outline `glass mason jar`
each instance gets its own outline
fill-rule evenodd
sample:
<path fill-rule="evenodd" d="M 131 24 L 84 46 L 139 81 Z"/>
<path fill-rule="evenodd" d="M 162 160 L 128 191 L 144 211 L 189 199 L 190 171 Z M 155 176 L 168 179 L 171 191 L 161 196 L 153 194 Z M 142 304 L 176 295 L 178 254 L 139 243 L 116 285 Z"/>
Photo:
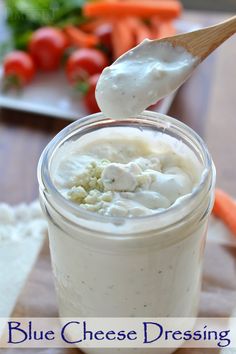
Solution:
<path fill-rule="evenodd" d="M 76 121 L 61 131 L 46 147 L 39 161 L 38 172 L 41 205 L 48 221 L 51 257 L 59 306 L 60 317 L 193 317 L 197 315 L 201 283 L 202 263 L 207 230 L 208 218 L 212 208 L 214 198 L 215 168 L 206 146 L 200 137 L 186 125 L 172 118 L 156 113 L 145 111 L 141 116 L 118 121 L 106 118 L 100 113 Z M 204 170 L 201 181 L 193 193 L 172 207 L 154 215 L 128 218 L 104 216 L 88 211 L 63 197 L 52 183 L 51 173 L 55 154 L 65 142 L 79 139 L 89 133 L 110 127 L 127 127 L 162 132 L 184 142 L 193 153 Z M 173 349 L 160 350 L 160 353 L 172 353 Z M 150 350 L 140 350 L 134 353 L 143 354 Z M 109 353 L 117 352 L 113 349 Z"/>

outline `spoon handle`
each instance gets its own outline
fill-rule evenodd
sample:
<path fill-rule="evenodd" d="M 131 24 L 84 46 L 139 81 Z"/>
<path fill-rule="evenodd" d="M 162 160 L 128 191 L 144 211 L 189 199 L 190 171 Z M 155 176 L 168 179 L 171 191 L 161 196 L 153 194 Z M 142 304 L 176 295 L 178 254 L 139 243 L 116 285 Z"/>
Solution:
<path fill-rule="evenodd" d="M 202 29 L 192 32 L 170 38 L 171 43 L 174 45 L 182 45 L 194 56 L 198 57 L 200 61 L 204 60 L 209 54 L 219 46 L 227 39 L 235 33 L 236 33 L 236 16 L 234 16 L 229 19 L 223 22 L 213 26 Z"/>

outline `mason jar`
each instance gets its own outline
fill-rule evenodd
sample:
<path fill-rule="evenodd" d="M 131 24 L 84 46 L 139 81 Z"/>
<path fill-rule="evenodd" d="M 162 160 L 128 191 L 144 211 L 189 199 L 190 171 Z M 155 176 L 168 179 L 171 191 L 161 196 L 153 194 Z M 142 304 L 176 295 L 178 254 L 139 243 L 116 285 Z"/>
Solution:
<path fill-rule="evenodd" d="M 116 120 L 106 118 L 100 113 L 80 119 L 63 129 L 47 146 L 41 156 L 38 167 L 38 174 L 41 205 L 48 221 L 51 258 L 59 307 L 60 317 L 197 317 L 201 282 L 202 266 L 209 216 L 211 212 L 214 198 L 215 170 L 211 157 L 203 140 L 190 128 L 176 119 L 156 113 L 146 111 L 138 117 Z M 162 132 L 181 141 L 190 149 L 204 172 L 198 186 L 182 202 L 156 214 L 132 218 L 104 216 L 88 211 L 62 196 L 55 186 L 52 179 L 53 162 L 55 155 L 63 145 L 69 141 L 77 141 L 88 134 L 105 128 L 130 127 L 135 129 Z M 150 349 L 140 349 L 134 353 L 150 353 Z M 160 350 L 160 353 L 171 353 L 175 350 L 171 349 Z M 109 349 L 108 353 L 115 353 L 117 349 Z M 101 354 L 104 350 L 96 350 Z M 91 353 L 88 348 L 85 353 Z M 127 353 L 126 349 L 121 353 Z"/>

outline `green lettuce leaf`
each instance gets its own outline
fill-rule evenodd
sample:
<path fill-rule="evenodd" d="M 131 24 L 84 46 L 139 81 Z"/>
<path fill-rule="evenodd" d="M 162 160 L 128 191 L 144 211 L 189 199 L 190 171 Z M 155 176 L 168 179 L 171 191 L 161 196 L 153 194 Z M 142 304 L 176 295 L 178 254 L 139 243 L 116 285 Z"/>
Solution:
<path fill-rule="evenodd" d="M 7 22 L 11 29 L 16 48 L 20 48 L 23 49 L 26 45 L 32 32 L 36 29 L 43 26 L 57 26 L 62 27 L 69 24 L 79 24 L 84 21 L 82 14 L 82 6 L 86 0 L 14 0 L 6 0 L 7 16 Z"/>

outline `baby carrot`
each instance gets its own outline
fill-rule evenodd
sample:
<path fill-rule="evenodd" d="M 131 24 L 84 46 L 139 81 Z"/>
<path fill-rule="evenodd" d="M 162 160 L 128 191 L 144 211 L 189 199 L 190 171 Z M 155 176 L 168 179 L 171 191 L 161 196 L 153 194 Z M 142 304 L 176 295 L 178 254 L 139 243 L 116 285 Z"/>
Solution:
<path fill-rule="evenodd" d="M 145 38 L 151 39 L 152 35 L 150 30 L 146 24 L 142 22 L 143 21 L 137 18 L 131 17 L 129 18 L 127 18 L 127 23 L 130 28 L 131 31 L 134 35 L 135 39 L 135 44 L 138 44 L 142 42 Z"/>
<path fill-rule="evenodd" d="M 155 16 L 154 16 L 150 18 L 150 19 L 152 31 L 153 36 L 152 39 L 159 39 L 172 36 L 176 34 L 176 30 L 172 21 L 166 20 L 161 20 L 159 17 Z"/>
<path fill-rule="evenodd" d="M 152 34 L 152 39 L 157 39 L 158 37 L 159 28 L 161 23 L 161 21 L 159 17 L 157 16 L 153 16 L 150 18 L 150 22 Z"/>
<path fill-rule="evenodd" d="M 176 34 L 176 30 L 172 22 L 170 21 L 161 21 L 159 25 L 158 32 L 158 37 L 156 38 L 160 39 L 172 36 Z"/>
<path fill-rule="evenodd" d="M 106 1 L 102 0 L 97 2 L 86 2 L 83 8 L 83 13 L 85 16 L 92 17 L 100 16 L 104 17 L 109 16 L 116 17 L 134 16 L 144 18 L 157 15 L 161 18 L 166 19 L 172 19 L 178 17 L 181 13 L 182 7 L 180 2 L 176 0 L 154 0 L 156 1 L 150 0 L 141 1 L 135 0 L 129 0 L 121 2 L 113 1 Z"/>
<path fill-rule="evenodd" d="M 108 21 L 104 21 L 104 19 L 93 19 L 92 21 L 82 24 L 79 27 L 79 29 L 86 32 L 94 32 L 98 26 L 102 25 Z"/>
<path fill-rule="evenodd" d="M 97 45 L 99 41 L 97 37 L 94 34 L 86 33 L 74 26 L 68 26 L 64 28 L 66 34 L 68 35 L 69 39 L 73 45 L 80 47 L 84 47 L 86 48 L 93 47 Z"/>
<path fill-rule="evenodd" d="M 236 203 L 228 194 L 223 191 L 219 189 L 216 189 L 215 196 L 215 201 L 213 209 L 213 214 L 224 222 L 235 236 L 236 236 Z"/>
<path fill-rule="evenodd" d="M 135 40 L 132 32 L 127 27 L 127 20 L 125 19 L 121 19 L 113 22 L 112 39 L 113 55 L 114 59 L 116 59 L 134 46 L 136 45 Z"/>

